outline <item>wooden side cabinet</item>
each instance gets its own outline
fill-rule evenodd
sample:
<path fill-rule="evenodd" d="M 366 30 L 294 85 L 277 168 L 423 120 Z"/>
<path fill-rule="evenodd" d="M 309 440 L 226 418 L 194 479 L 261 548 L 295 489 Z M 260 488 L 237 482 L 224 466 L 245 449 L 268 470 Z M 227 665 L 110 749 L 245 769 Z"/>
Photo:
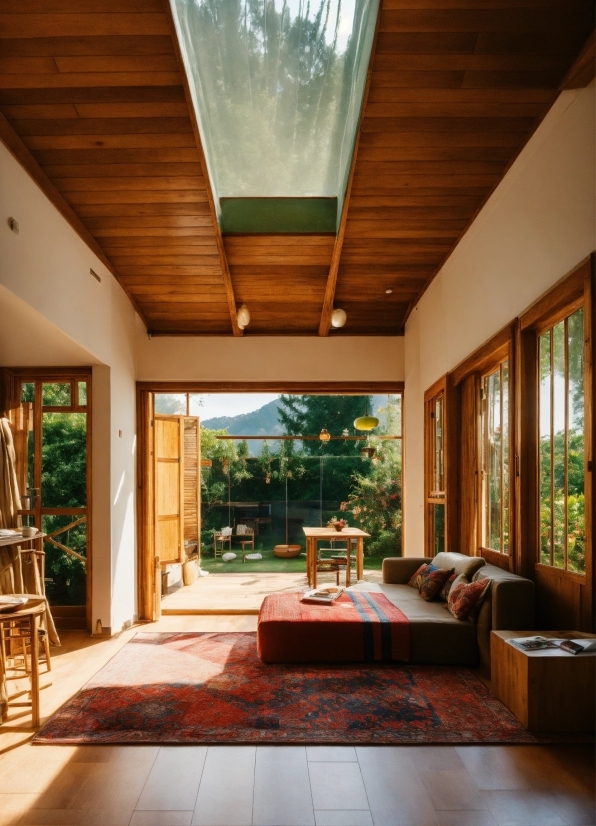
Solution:
<path fill-rule="evenodd" d="M 491 677 L 493 691 L 527 729 L 534 731 L 559 732 L 595 732 L 595 695 L 596 653 L 586 653 L 574 655 L 555 649 L 524 652 L 508 642 L 512 638 L 538 635 L 556 638 L 596 638 L 592 635 L 573 631 L 527 631 L 492 631 L 491 636 Z"/>

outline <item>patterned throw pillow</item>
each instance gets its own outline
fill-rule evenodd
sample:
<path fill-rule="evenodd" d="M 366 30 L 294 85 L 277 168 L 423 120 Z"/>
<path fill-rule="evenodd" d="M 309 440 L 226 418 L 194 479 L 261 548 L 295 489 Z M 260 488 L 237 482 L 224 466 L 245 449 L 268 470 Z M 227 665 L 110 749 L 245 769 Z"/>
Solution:
<path fill-rule="evenodd" d="M 450 575 L 454 573 L 454 569 L 445 569 L 430 565 L 428 571 L 424 576 L 419 591 L 421 597 L 426 601 L 431 601 L 436 598 L 444 586 Z"/>
<path fill-rule="evenodd" d="M 419 590 L 422 583 L 424 577 L 428 571 L 431 566 L 428 564 L 424 564 L 418 568 L 411 578 L 408 583 L 409 586 L 416 588 Z"/>
<path fill-rule="evenodd" d="M 442 588 L 439 595 L 441 599 L 447 601 L 451 588 L 454 582 L 458 575 L 453 572 L 449 577 Z"/>
<path fill-rule="evenodd" d="M 456 578 L 449 593 L 448 601 L 443 607 L 449 610 L 457 619 L 464 620 L 470 617 L 478 611 L 492 583 L 492 580 L 486 579 L 478 580 L 470 583 L 463 574 Z"/>

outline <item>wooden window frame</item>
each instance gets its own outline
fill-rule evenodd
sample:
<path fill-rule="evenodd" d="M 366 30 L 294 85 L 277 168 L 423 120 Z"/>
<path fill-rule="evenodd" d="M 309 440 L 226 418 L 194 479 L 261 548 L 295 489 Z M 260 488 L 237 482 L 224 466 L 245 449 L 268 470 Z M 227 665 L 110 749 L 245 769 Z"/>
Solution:
<path fill-rule="evenodd" d="M 435 506 L 444 506 L 444 550 L 448 551 L 448 501 L 447 497 L 448 479 L 448 468 L 447 429 L 449 417 L 447 402 L 448 395 L 447 386 L 447 377 L 443 376 L 426 390 L 424 396 L 424 534 L 425 557 L 435 557 L 435 537 L 434 520 Z M 435 417 L 436 403 L 442 398 L 443 422 L 443 491 L 435 491 L 436 466 L 435 462 L 436 452 L 436 421 Z"/>
<path fill-rule="evenodd" d="M 524 392 L 523 405 L 520 415 L 519 437 L 521 460 L 521 472 L 525 482 L 519 498 L 518 510 L 524 513 L 524 520 L 518 519 L 520 530 L 519 540 L 528 549 L 523 564 L 523 573 L 536 580 L 549 595 L 552 605 L 559 599 L 570 604 L 572 592 L 575 603 L 574 626 L 580 630 L 593 630 L 594 624 L 593 602 L 595 590 L 594 539 L 594 511 L 595 507 L 594 464 L 595 425 L 593 404 L 596 391 L 594 371 L 595 343 L 594 338 L 595 255 L 593 254 L 581 262 L 545 295 L 532 305 L 519 319 L 519 343 L 521 372 Z M 584 335 L 585 445 L 584 450 L 586 561 L 586 573 L 579 573 L 544 564 L 540 560 L 539 511 L 540 494 L 539 485 L 539 396 L 538 337 L 581 307 L 584 311 Z M 551 611 L 544 605 L 541 611 L 550 615 L 552 623 L 557 615 L 556 605 Z"/>
<path fill-rule="evenodd" d="M 156 603 L 156 583 L 159 577 L 155 562 L 154 539 L 152 449 L 153 435 L 151 426 L 154 404 L 153 395 L 157 393 L 276 393 L 322 395 L 344 395 L 401 394 L 402 406 L 402 536 L 405 536 L 405 492 L 403 485 L 405 474 L 405 431 L 404 382 L 298 382 L 294 381 L 254 382 L 232 382 L 145 381 L 137 383 L 137 434 L 138 438 L 137 463 L 137 540 L 139 620 L 151 621 L 159 614 L 159 607 Z"/>
<path fill-rule="evenodd" d="M 477 519 L 477 543 L 479 554 L 489 561 L 502 567 L 511 567 L 509 561 L 506 566 L 502 563 L 511 556 L 513 533 L 511 529 L 512 523 L 512 493 L 515 483 L 515 456 L 514 449 L 515 445 L 512 435 L 515 412 L 512 408 L 511 377 L 511 365 L 509 353 L 491 366 L 484 369 L 478 376 L 478 400 L 477 437 L 478 441 L 477 458 L 477 489 L 476 500 L 478 508 Z M 509 551 L 499 551 L 484 544 L 484 517 L 485 513 L 483 465 L 482 460 L 483 453 L 482 444 L 482 418 L 483 414 L 482 393 L 484 379 L 500 369 L 502 375 L 502 366 L 506 361 L 508 365 L 508 439 L 509 513 Z M 501 540 L 503 536 L 503 507 L 501 503 Z M 503 444 L 501 450 L 501 464 L 503 461 Z M 503 407 L 502 394 L 501 396 L 501 412 Z M 501 496 L 503 501 L 503 490 Z"/>
<path fill-rule="evenodd" d="M 41 516 L 86 513 L 86 619 L 87 629 L 91 631 L 92 617 L 93 568 L 92 536 L 93 511 L 92 502 L 92 414 L 93 409 L 92 368 L 88 367 L 72 368 L 31 368 L 4 368 L 3 373 L 4 394 L 3 405 L 6 413 L 19 409 L 21 402 L 21 384 L 26 383 L 36 383 L 36 396 L 42 402 L 34 406 L 36 442 L 34 474 L 38 479 L 41 474 L 41 447 L 43 412 L 83 412 L 87 414 L 86 429 L 86 508 L 43 508 L 41 495 L 37 498 L 36 508 L 27 512 L 35 516 L 36 524 L 41 528 Z M 71 384 L 71 404 L 62 406 L 45 406 L 38 390 L 46 383 Z M 87 385 L 87 400 L 84 406 L 78 404 L 78 381 L 85 381 Z"/>
<path fill-rule="evenodd" d="M 513 572 L 519 567 L 516 519 L 516 503 L 519 463 L 516 447 L 516 414 L 518 405 L 517 356 L 516 338 L 517 320 L 500 330 L 448 374 L 446 383 L 451 389 L 451 417 L 458 420 L 450 427 L 451 454 L 457 458 L 456 467 L 451 469 L 448 482 L 451 486 L 450 501 L 450 519 L 452 540 L 461 552 L 484 557 L 487 562 Z M 507 359 L 509 368 L 509 552 L 505 553 L 484 547 L 482 540 L 481 416 L 481 391 L 483 378 L 493 372 Z"/>

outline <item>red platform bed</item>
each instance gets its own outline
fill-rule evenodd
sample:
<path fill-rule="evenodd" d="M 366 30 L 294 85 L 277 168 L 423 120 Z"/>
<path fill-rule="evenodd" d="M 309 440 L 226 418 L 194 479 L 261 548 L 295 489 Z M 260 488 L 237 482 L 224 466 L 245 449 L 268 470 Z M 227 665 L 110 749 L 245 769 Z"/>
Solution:
<path fill-rule="evenodd" d="M 325 605 L 302 602 L 302 593 L 272 594 L 264 599 L 259 616 L 257 632 L 258 655 L 264 663 L 332 662 L 407 662 L 409 658 L 409 622 L 405 615 L 382 594 L 351 591 L 343 593 L 333 604 Z"/>

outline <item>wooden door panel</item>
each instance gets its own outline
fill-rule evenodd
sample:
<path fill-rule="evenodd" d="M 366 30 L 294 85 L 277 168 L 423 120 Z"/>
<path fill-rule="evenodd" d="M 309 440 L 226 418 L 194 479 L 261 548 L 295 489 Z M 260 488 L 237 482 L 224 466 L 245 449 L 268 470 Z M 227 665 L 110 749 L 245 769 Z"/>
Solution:
<path fill-rule="evenodd" d="M 179 517 L 180 487 L 180 471 L 178 462 L 167 462 L 158 460 L 158 481 L 156 493 L 156 502 L 157 514 L 159 518 L 170 518 L 173 516 Z"/>
<path fill-rule="evenodd" d="M 180 538 L 179 521 L 178 517 L 165 517 L 159 519 L 156 523 L 156 530 L 155 549 L 156 555 L 159 559 L 161 564 L 180 562 Z"/>
<path fill-rule="evenodd" d="M 155 439 L 155 454 L 154 458 L 155 480 L 155 554 L 162 565 L 182 561 L 184 536 L 183 485 L 184 471 L 183 448 L 183 417 L 156 417 L 154 421 Z"/>
<path fill-rule="evenodd" d="M 155 419 L 155 447 L 156 459 L 160 460 L 165 459 L 174 459 L 176 460 L 180 458 L 180 422 L 177 416 L 170 419 Z"/>

